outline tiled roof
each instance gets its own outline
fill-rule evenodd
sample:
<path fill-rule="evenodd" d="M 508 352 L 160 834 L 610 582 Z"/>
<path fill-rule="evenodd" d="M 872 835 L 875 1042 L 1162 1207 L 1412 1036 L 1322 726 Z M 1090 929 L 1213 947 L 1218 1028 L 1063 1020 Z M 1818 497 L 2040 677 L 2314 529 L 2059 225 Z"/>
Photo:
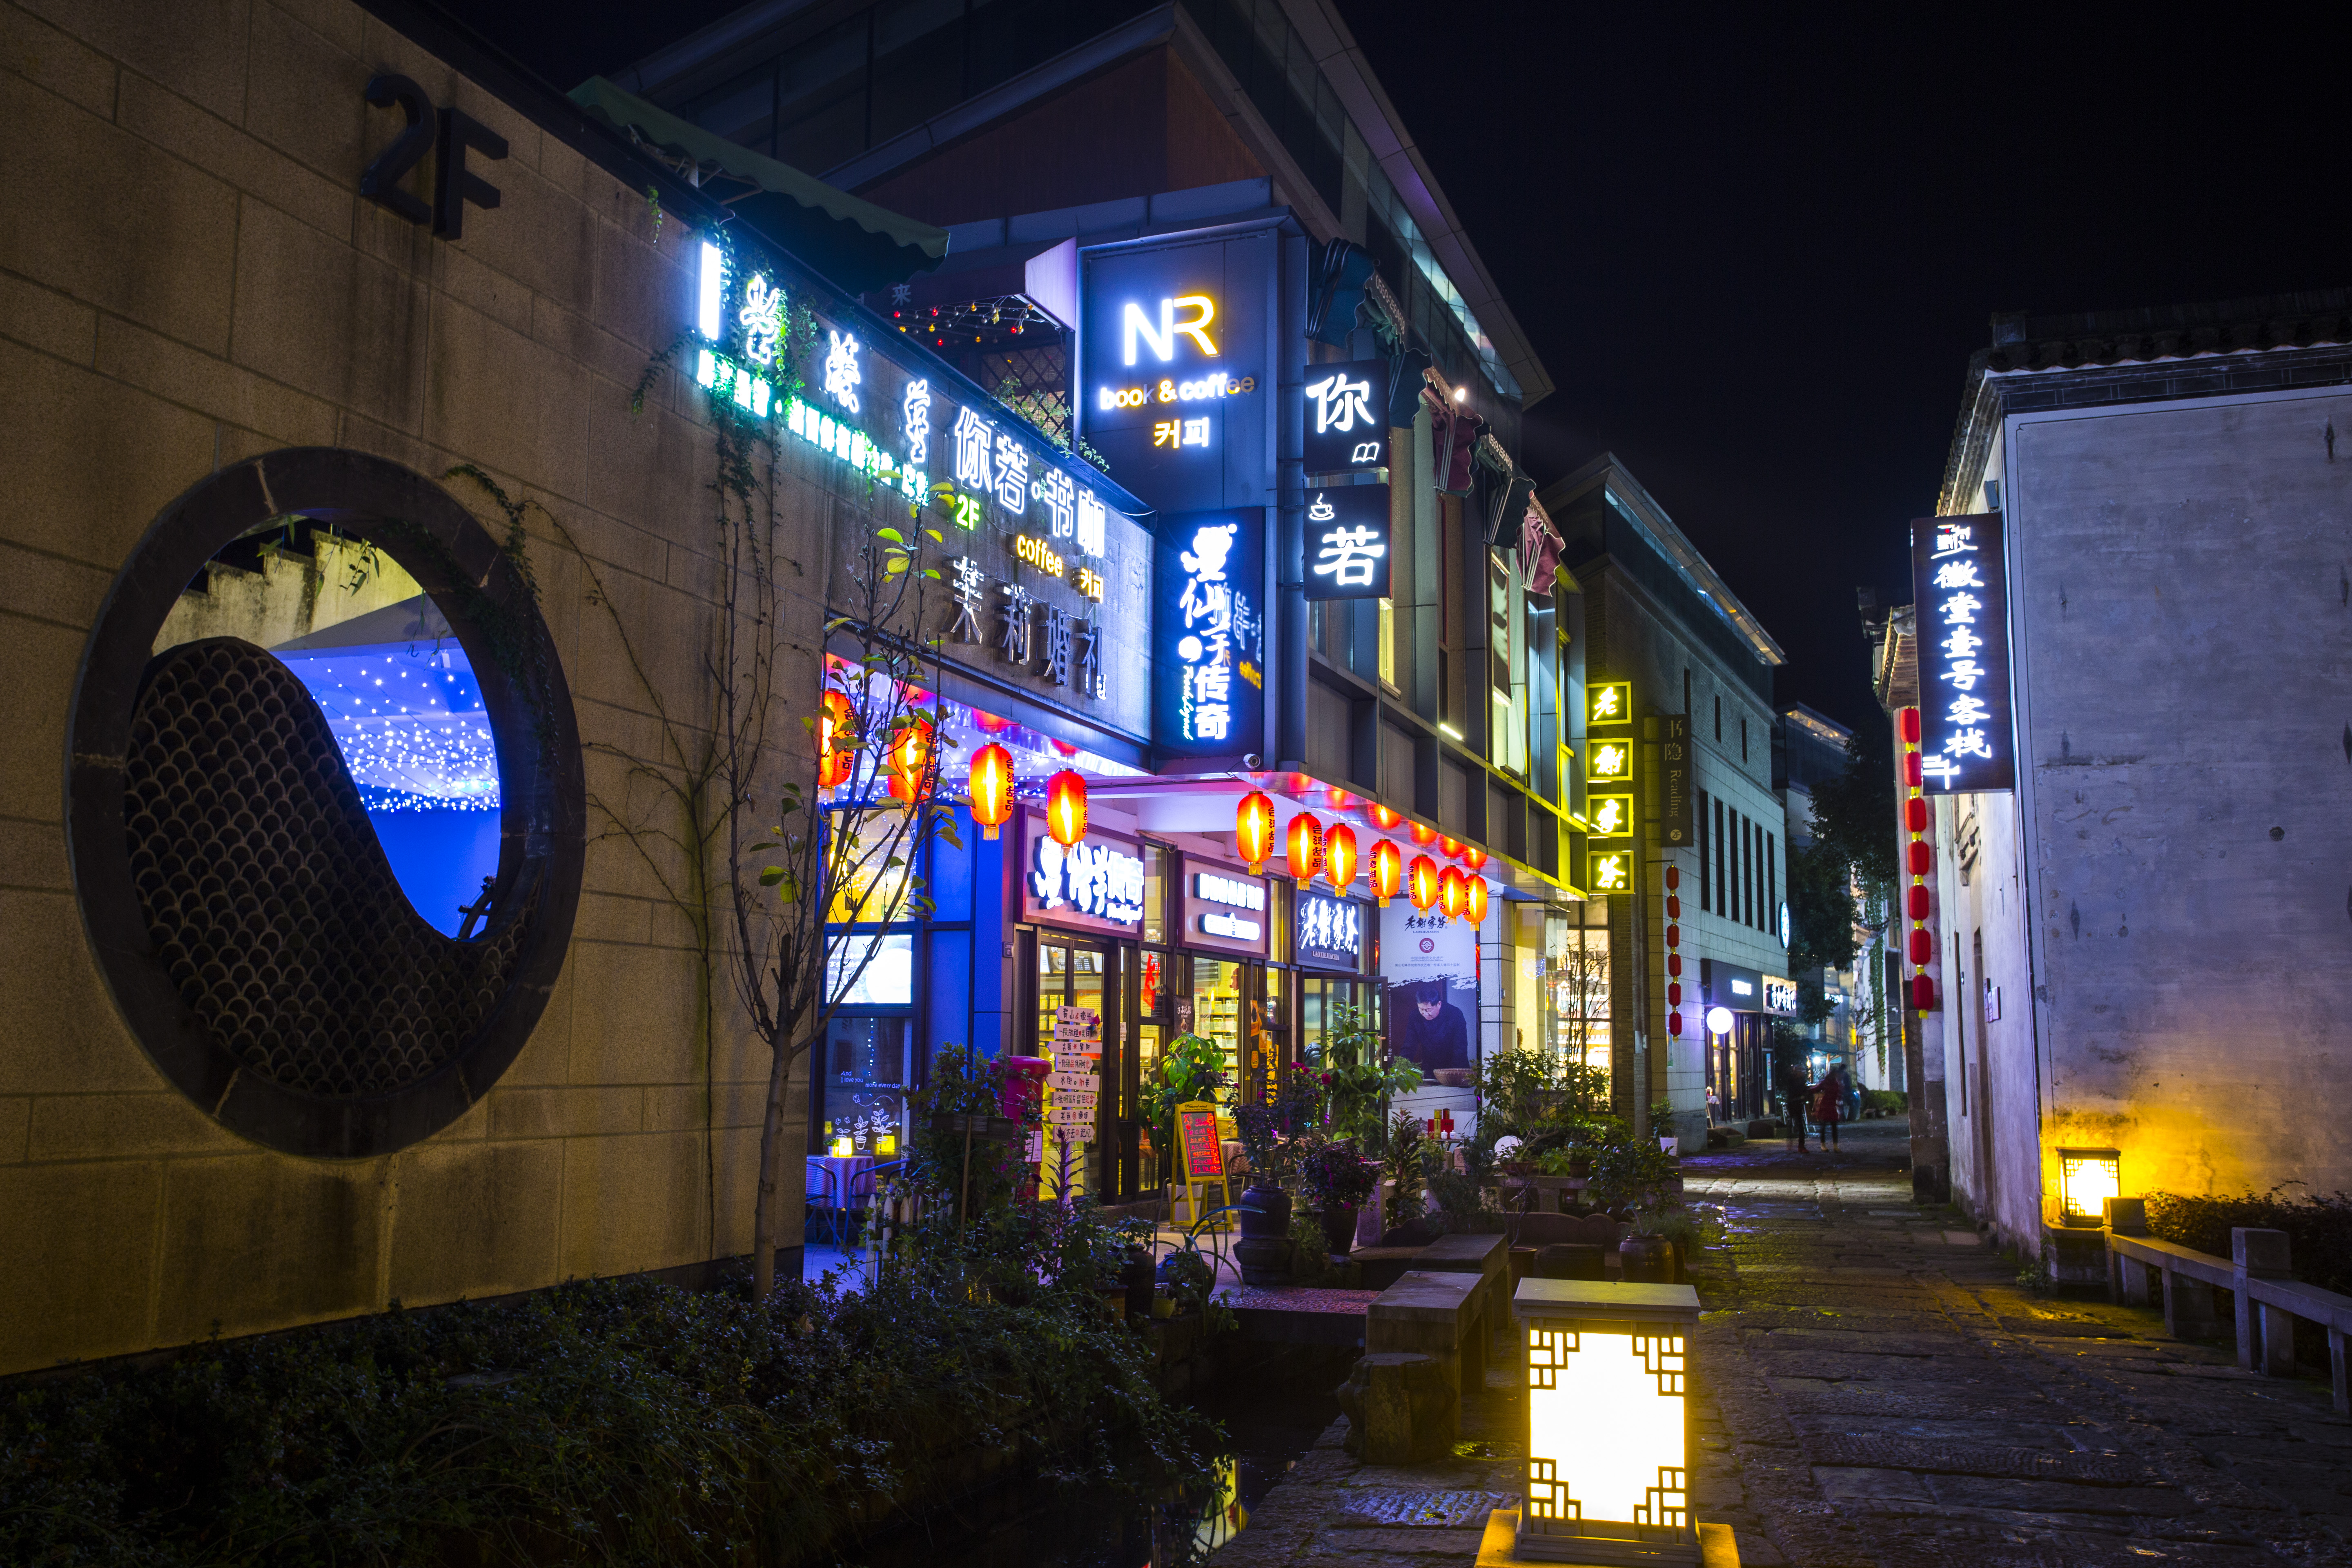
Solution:
<path fill-rule="evenodd" d="M 2352 292 L 2340 289 L 2166 309 L 2088 313 L 2074 316 L 1995 318 L 1995 342 L 1987 353 L 1983 368 L 1994 374 L 2068 370 L 2266 351 L 2352 343 Z"/>

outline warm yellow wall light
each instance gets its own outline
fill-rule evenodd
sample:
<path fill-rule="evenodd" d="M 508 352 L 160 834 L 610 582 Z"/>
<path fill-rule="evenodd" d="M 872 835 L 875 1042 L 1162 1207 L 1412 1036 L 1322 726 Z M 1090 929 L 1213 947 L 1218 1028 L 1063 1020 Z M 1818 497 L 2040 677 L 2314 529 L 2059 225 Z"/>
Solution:
<path fill-rule="evenodd" d="M 2118 1151 L 2106 1148 L 2060 1148 L 2057 1152 L 2062 1223 L 2068 1226 L 2097 1227 L 2105 1224 L 2104 1199 L 2121 1195 Z"/>

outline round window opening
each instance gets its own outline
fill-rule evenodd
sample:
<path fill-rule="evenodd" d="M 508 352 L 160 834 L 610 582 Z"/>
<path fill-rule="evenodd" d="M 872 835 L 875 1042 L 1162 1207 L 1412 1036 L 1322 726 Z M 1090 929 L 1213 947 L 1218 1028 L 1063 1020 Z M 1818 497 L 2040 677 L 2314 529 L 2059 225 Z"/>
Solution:
<path fill-rule="evenodd" d="M 86 924 L 117 1002 L 144 1048 L 176 1086 L 236 1132 L 287 1152 L 360 1158 L 412 1144 L 460 1116 L 503 1073 L 541 1016 L 567 948 L 583 859 L 581 764 L 569 692 L 526 573 L 446 490 L 394 463 L 348 451 L 317 448 L 276 452 L 203 480 L 161 514 L 118 579 L 91 637 L 72 717 L 68 811 L 76 881 Z"/>

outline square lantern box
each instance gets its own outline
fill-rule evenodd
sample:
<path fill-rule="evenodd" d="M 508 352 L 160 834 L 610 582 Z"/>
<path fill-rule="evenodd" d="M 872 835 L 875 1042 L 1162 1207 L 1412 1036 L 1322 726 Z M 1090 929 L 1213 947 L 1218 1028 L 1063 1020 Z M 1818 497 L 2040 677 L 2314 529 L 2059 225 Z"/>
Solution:
<path fill-rule="evenodd" d="M 1528 1424 L 1525 1489 L 1509 1561 L 1609 1564 L 1700 1564 L 1701 1535 L 1689 1505 L 1689 1355 L 1701 1306 L 1691 1287 L 1528 1279 L 1517 1289 L 1513 1306 L 1527 1353 Z M 1738 1561 L 1727 1530 L 1710 1525 L 1707 1561 Z"/>
<path fill-rule="evenodd" d="M 2058 1148 L 2057 1152 L 2061 1222 L 2063 1226 L 2096 1228 L 2105 1225 L 2104 1200 L 2121 1195 L 2118 1152 L 2112 1148 Z"/>

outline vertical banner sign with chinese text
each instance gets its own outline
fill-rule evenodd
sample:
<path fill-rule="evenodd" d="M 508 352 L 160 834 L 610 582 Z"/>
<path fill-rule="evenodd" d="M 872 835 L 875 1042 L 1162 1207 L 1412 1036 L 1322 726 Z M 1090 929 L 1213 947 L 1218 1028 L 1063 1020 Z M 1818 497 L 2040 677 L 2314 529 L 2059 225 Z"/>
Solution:
<path fill-rule="evenodd" d="M 1600 844 L 1598 840 L 1631 840 L 1635 831 L 1636 743 L 1634 740 L 1633 694 L 1630 681 L 1595 679 L 1587 686 L 1586 698 L 1587 742 L 1584 760 L 1591 844 L 1587 855 L 1587 890 L 1594 895 L 1632 891 L 1635 852 L 1629 843 Z"/>
<path fill-rule="evenodd" d="M 1951 794 L 2002 792 L 2014 789 L 2015 776 L 2010 653 L 2001 514 L 1991 513 L 1915 520 L 1912 537 L 1924 788 Z"/>
<path fill-rule="evenodd" d="M 1387 467 L 1388 437 L 1386 404 L 1390 371 L 1387 360 L 1308 366 L 1302 389 L 1305 472 L 1316 475 L 1364 472 Z"/>
<path fill-rule="evenodd" d="M 1211 757 L 1264 750 L 1264 508 L 1163 516 L 1160 523 L 1156 550 L 1153 619 L 1154 745 L 1174 755 Z"/>
<path fill-rule="evenodd" d="M 1305 514 L 1306 600 L 1314 601 L 1386 598 L 1390 593 L 1390 489 L 1385 485 L 1329 488 L 1309 487 Z"/>
<path fill-rule="evenodd" d="M 1662 843 L 1668 847 L 1689 847 L 1694 842 L 1693 762 L 1689 739 L 1689 721 L 1687 714 L 1666 715 L 1662 723 L 1660 782 L 1660 831 Z"/>

